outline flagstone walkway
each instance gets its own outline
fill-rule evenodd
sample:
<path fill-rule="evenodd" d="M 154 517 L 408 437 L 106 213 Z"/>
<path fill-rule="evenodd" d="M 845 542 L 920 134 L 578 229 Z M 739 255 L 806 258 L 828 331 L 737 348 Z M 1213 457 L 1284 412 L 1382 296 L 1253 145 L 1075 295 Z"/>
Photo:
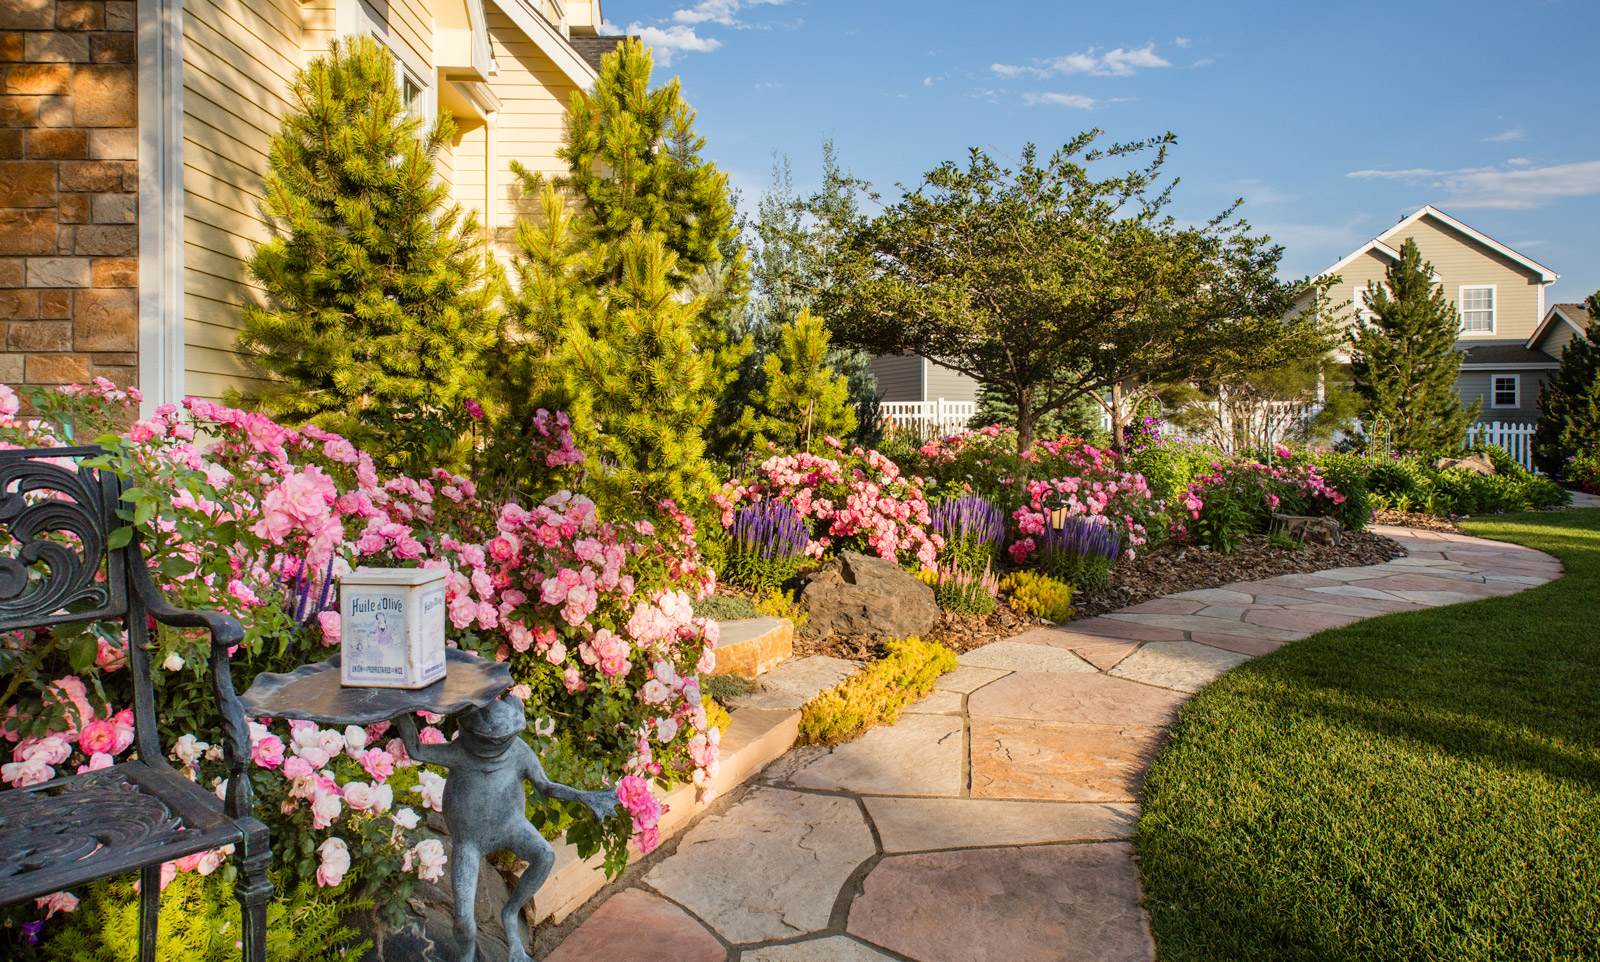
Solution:
<path fill-rule="evenodd" d="M 1558 562 L 1531 549 L 1451 534 L 1380 527 L 1408 548 L 1409 556 L 1379 565 L 1284 576 L 1168 596 L 1058 628 L 1034 630 L 962 655 L 961 666 L 895 724 L 833 749 L 800 748 L 779 759 L 732 806 L 690 828 L 672 853 L 592 913 L 545 962 L 880 962 L 893 959 L 920 962 L 1149 962 L 1154 956 L 1131 843 L 1143 776 L 1180 704 L 1222 672 L 1309 634 L 1385 613 L 1426 608 L 1516 592 L 1560 576 Z"/>

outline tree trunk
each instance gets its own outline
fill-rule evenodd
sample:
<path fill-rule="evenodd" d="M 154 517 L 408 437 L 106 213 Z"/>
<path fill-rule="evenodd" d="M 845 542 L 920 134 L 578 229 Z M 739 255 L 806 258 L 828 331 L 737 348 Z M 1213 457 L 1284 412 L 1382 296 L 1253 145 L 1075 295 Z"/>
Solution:
<path fill-rule="evenodd" d="M 1019 394 L 1017 400 L 1017 449 L 1019 468 L 1018 484 L 1026 502 L 1027 496 L 1026 492 L 1030 474 L 1030 462 L 1022 456 L 1031 449 L 1034 439 L 1034 431 L 1037 418 L 1033 404 L 1033 393 L 1031 389 L 1024 389 Z"/>
<path fill-rule="evenodd" d="M 1111 420 L 1112 448 L 1120 457 L 1125 455 L 1125 447 L 1124 430 L 1127 420 L 1122 401 L 1122 384 L 1118 382 L 1112 385 L 1112 393 L 1110 414 Z"/>

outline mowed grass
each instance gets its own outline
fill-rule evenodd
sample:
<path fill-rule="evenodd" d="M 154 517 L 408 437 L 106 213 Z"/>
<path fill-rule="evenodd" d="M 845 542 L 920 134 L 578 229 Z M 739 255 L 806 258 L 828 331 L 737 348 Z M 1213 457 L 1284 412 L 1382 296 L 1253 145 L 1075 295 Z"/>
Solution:
<path fill-rule="evenodd" d="M 1566 573 L 1557 581 L 1507 597 L 1372 619 L 1300 641 L 1230 672 L 1189 702 L 1149 777 L 1137 839 L 1140 867 L 1160 960 L 1310 960 L 1600 960 L 1600 510 L 1504 515 L 1464 525 L 1475 535 L 1530 546 L 1561 559 Z"/>

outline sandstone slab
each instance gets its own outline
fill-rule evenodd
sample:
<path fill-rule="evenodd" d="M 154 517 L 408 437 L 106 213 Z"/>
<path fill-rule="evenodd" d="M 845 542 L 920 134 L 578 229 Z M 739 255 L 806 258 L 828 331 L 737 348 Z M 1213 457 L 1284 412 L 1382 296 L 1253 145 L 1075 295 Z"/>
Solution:
<path fill-rule="evenodd" d="M 961 712 L 963 696 L 960 692 L 937 690 L 903 710 L 907 714 L 951 714 Z"/>
<path fill-rule="evenodd" d="M 760 690 L 732 699 L 729 706 L 740 708 L 746 707 L 767 710 L 791 710 L 800 708 L 821 692 L 831 688 L 860 670 L 862 666 L 859 662 L 825 656 L 813 656 L 785 662 L 762 677 Z"/>
<path fill-rule="evenodd" d="M 733 620 L 719 623 L 720 635 L 715 650 L 715 666 L 711 675 L 734 674 L 747 678 L 754 678 L 770 671 L 790 658 L 793 652 L 793 623 L 784 618 L 764 617 L 760 618 Z"/>
<path fill-rule="evenodd" d="M 1228 670 L 1248 661 L 1250 656 L 1192 642 L 1161 642 L 1147 644 L 1113 668 L 1108 674 L 1132 679 L 1147 684 L 1188 692 L 1195 692 Z"/>
<path fill-rule="evenodd" d="M 1094 672 L 1095 668 L 1068 650 L 1047 645 L 1000 641 L 970 651 L 960 656 L 958 660 L 962 665 L 1008 671 L 1071 673 Z"/>
<path fill-rule="evenodd" d="M 1119 620 L 1102 616 L 1071 622 L 1071 630 L 1078 633 L 1098 637 L 1124 641 L 1152 641 L 1183 640 L 1184 631 L 1136 621 Z"/>
<path fill-rule="evenodd" d="M 765 779 L 797 787 L 830 791 L 841 790 L 864 794 L 956 796 L 961 792 L 963 721 L 959 716 L 928 714 L 907 714 L 894 725 L 872 729 L 857 740 L 826 749 L 794 753 L 769 767 Z"/>
<path fill-rule="evenodd" d="M 974 718 L 990 717 L 1107 725 L 1130 725 L 1153 726 L 1167 725 L 1175 720 L 1178 707 L 1188 699 L 1186 695 L 1097 673 L 1064 675 L 1019 671 L 968 696 L 968 714 Z"/>
<path fill-rule="evenodd" d="M 731 942 L 752 942 L 796 936 L 825 929 L 839 890 L 857 866 L 876 852 L 870 832 L 856 803 L 849 799 L 758 787 L 726 812 L 705 819 L 686 834 L 674 855 L 652 868 L 643 882 L 690 910 Z M 610 958 L 658 958 L 652 953 L 631 954 L 614 950 Z"/>
<path fill-rule="evenodd" d="M 1164 734 L 1162 727 L 1095 725 L 1006 719 L 978 718 L 971 722 L 971 796 L 977 798 L 1034 799 L 1089 802 L 1136 802 L 1146 772 Z"/>
<path fill-rule="evenodd" d="M 726 952 L 716 938 L 680 908 L 657 896 L 635 889 L 629 889 L 611 897 L 575 930 L 546 958 L 544 962 L 614 962 L 619 959 L 649 959 L 653 962 L 724 962 Z"/>
<path fill-rule="evenodd" d="M 886 853 L 1092 840 L 1131 839 L 1137 818 L 1137 805 L 1130 803 L 1092 803 L 1009 801 L 972 798 L 897 798 L 875 797 L 864 800 Z"/>
<path fill-rule="evenodd" d="M 848 932 L 920 962 L 1021 962 L 1028 959 L 1055 962 L 1150 962 L 1155 951 L 1139 901 L 1140 894 L 1131 846 L 1120 841 L 1066 846 L 1042 846 L 893 856 L 883 860 L 865 880 L 863 893 L 851 908 Z"/>
<path fill-rule="evenodd" d="M 744 951 L 739 957 L 739 962 L 894 962 L 891 957 L 847 936 L 833 936 L 826 938 Z"/>
<path fill-rule="evenodd" d="M 1106 618 L 1174 629 L 1180 631 L 1200 631 L 1229 634 L 1275 641 L 1290 641 L 1305 637 L 1305 633 L 1245 624 L 1240 620 L 1243 610 L 1235 608 L 1233 617 L 1227 618 L 1204 617 L 1197 615 L 1169 615 L 1151 614 L 1137 615 L 1109 614 Z"/>
<path fill-rule="evenodd" d="M 961 693 L 971 692 L 1005 675 L 1007 671 L 969 666 L 959 666 L 955 670 L 940 677 L 936 683 L 936 689 Z"/>

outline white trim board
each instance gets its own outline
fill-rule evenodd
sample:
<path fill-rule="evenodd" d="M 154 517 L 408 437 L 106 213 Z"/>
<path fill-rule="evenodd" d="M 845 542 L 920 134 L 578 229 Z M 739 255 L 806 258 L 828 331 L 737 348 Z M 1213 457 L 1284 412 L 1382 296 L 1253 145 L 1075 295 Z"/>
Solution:
<path fill-rule="evenodd" d="M 489 0 L 493 5 L 507 15 L 519 29 L 541 49 L 569 79 L 585 90 L 591 90 L 599 75 L 576 51 L 560 32 L 523 0 Z"/>
<path fill-rule="evenodd" d="M 184 248 L 182 0 L 137 0 L 139 285 L 138 290 L 140 389 L 144 396 L 140 416 L 149 417 L 160 404 L 181 402 L 185 393 L 186 350 L 185 346 L 183 268 Z"/>

